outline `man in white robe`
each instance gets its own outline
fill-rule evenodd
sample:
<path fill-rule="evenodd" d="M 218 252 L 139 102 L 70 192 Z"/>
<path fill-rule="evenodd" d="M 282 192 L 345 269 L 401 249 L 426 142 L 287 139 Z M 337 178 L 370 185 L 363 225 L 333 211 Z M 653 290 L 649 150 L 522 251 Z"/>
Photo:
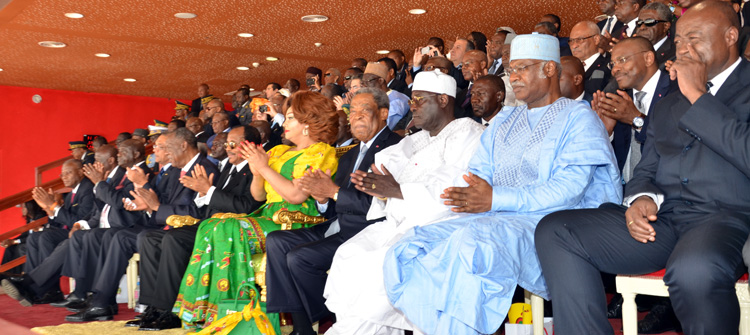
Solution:
<path fill-rule="evenodd" d="M 467 170 L 470 159 L 478 145 L 484 127 L 469 118 L 454 119 L 453 113 L 456 85 L 454 78 L 439 71 L 422 72 L 416 76 L 413 86 L 413 97 L 410 102 L 415 123 L 422 131 L 406 137 L 397 144 L 376 154 L 372 173 L 357 171 L 352 175 L 352 181 L 358 189 L 375 197 L 368 213 L 368 219 L 386 216 L 386 220 L 370 225 L 338 248 L 334 258 L 324 293 L 327 308 L 336 314 L 337 322 L 326 334 L 354 335 L 359 334 L 399 334 L 412 327 L 399 311 L 392 307 L 386 296 L 382 278 L 382 268 L 385 252 L 406 231 L 416 226 L 425 225 L 461 215 L 450 212 L 450 207 L 443 204 L 440 195 L 446 187 L 463 183 L 461 176 Z"/>
<path fill-rule="evenodd" d="M 504 119 L 491 124 L 482 136 L 480 145 L 470 163 L 469 173 L 464 177 L 469 187 L 449 187 L 444 193 L 445 204 L 454 206 L 454 212 L 473 214 L 410 230 L 387 253 L 384 263 L 384 281 L 389 299 L 408 319 L 418 331 L 428 334 L 492 334 L 499 328 L 508 311 L 517 284 L 542 297 L 547 297 L 546 288 L 534 247 L 534 230 L 538 221 L 546 214 L 561 209 L 598 207 L 603 202 L 621 200 L 621 192 L 617 164 L 603 124 L 586 103 L 561 97 L 559 78 L 561 70 L 558 39 L 547 35 L 519 35 L 512 42 L 510 65 L 507 69 L 516 96 L 528 104 L 503 111 Z"/>

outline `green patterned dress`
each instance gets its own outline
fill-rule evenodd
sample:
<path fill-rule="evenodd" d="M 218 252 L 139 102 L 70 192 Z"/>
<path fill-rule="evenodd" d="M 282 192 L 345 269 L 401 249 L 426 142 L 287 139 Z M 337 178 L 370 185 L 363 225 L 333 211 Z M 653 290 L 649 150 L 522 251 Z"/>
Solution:
<path fill-rule="evenodd" d="M 265 240 L 268 233 L 281 228 L 270 219 L 276 211 L 283 208 L 292 211 L 300 211 L 306 215 L 319 216 L 314 199 L 310 198 L 300 204 L 291 204 L 286 201 L 266 182 L 264 186 L 267 193 L 266 204 L 252 214 L 225 215 L 221 218 L 211 218 L 201 222 L 195 241 L 193 252 L 181 284 L 174 311 L 188 326 L 207 324 L 217 319 L 217 306 L 220 300 L 234 298 L 238 288 L 243 282 L 255 282 L 255 273 L 251 256 L 265 252 Z M 307 169 L 336 171 L 337 163 L 335 149 L 324 143 L 317 143 L 303 150 L 289 152 L 290 146 L 279 145 L 269 151 L 269 166 L 286 178 L 292 180 L 301 177 Z M 292 228 L 300 228 L 298 224 Z"/>

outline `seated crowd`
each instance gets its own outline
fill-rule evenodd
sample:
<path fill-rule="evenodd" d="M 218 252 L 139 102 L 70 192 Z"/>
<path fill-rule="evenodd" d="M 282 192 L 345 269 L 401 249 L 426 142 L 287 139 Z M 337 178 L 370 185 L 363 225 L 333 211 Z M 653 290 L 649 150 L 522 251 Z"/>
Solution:
<path fill-rule="evenodd" d="M 737 1 L 681 1 L 682 6 L 639 0 L 599 0 L 603 20 L 576 22 L 568 37 L 558 37 L 561 20 L 551 13 L 542 17 L 531 34 L 518 34 L 510 27 L 499 27 L 490 38 L 477 31 L 455 40 L 449 50 L 441 38 L 432 37 L 409 58 L 399 49 L 372 63 L 358 57 L 347 70 L 307 68 L 303 85 L 291 78 L 282 86 L 272 82 L 254 99 L 246 85 L 235 91 L 231 111 L 202 84 L 193 103 L 176 102 L 174 119 L 118 135 L 114 144 L 97 136 L 89 152 L 85 142 L 69 142 L 73 158 L 63 164 L 61 178 L 72 191 L 60 199 L 51 192 L 35 187 L 32 202 L 24 205 L 29 221 L 47 214 L 50 224 L 24 238 L 27 258 L 23 274 L 3 273 L 2 288 L 24 306 L 47 303 L 73 311 L 66 321 L 110 320 L 118 311 L 115 292 L 133 254 L 140 253 L 140 303 L 148 306 L 142 315 L 126 324 L 146 331 L 183 327 L 207 329 L 221 316 L 217 304 L 233 297 L 245 282 L 267 286 L 267 313 L 290 313 L 296 335 L 315 334 L 312 324 L 327 318 L 335 321 L 326 334 L 493 334 L 500 328 L 519 286 L 552 302 L 557 334 L 613 334 L 608 317 L 618 317 L 621 299 L 616 295 L 608 306 L 606 295 L 613 274 L 646 274 L 665 268 L 670 297 L 638 303 L 654 310 L 639 325 L 640 332 L 655 333 L 681 326 L 687 334 L 734 334 L 741 320 L 734 284 L 747 270 L 742 254 L 750 229 L 750 167 L 748 160 L 750 63 L 742 57 L 750 33 L 741 27 Z M 282 209 L 322 218 L 319 224 L 296 223 L 284 229 L 273 218 Z M 64 298 L 59 287 L 60 276 L 75 278 L 75 291 Z M 265 271 L 265 283 L 255 283 L 257 271 Z M 1 242 L 8 247 L 24 242 L 16 239 Z"/>

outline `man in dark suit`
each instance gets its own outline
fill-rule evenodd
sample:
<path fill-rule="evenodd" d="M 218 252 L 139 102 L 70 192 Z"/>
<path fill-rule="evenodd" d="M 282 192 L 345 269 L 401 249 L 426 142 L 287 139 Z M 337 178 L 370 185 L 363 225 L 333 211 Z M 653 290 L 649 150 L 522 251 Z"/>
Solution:
<path fill-rule="evenodd" d="M 27 241 L 27 261 L 25 265 L 25 272 L 29 273 L 39 266 L 47 258 L 52 254 L 58 245 L 68 239 L 70 230 L 80 220 L 85 220 L 89 218 L 95 206 L 93 190 L 93 185 L 88 179 L 84 179 L 81 160 L 71 159 L 63 163 L 61 175 L 64 185 L 73 189 L 65 197 L 62 205 L 57 204 L 51 191 L 46 191 L 39 187 L 32 189 L 32 196 L 39 206 L 46 211 L 51 220 L 42 232 L 32 234 Z M 44 296 L 36 296 L 16 287 L 13 283 L 7 280 L 3 280 L 2 285 L 6 293 L 11 297 L 19 301 L 25 306 L 30 306 L 35 303 L 41 304 L 64 300 L 57 284 L 39 293 Z"/>
<path fill-rule="evenodd" d="M 626 188 L 624 205 L 604 204 L 600 208 L 558 212 L 545 217 L 536 228 L 536 246 L 556 314 L 556 332 L 562 335 L 590 333 L 610 334 L 614 331 L 606 318 L 605 296 L 599 272 L 625 274 L 645 274 L 667 267 L 664 278 L 676 314 L 686 334 L 712 333 L 719 334 L 736 333 L 741 318 L 734 283 L 745 271 L 741 250 L 750 233 L 749 206 L 750 200 L 747 157 L 748 104 L 750 100 L 750 64 L 739 57 L 737 42 L 739 25 L 736 14 L 728 3 L 707 1 L 691 7 L 677 22 L 676 35 L 677 59 L 670 70 L 679 83 L 680 92 L 674 92 L 657 104 L 652 114 L 642 158 Z"/>
<path fill-rule="evenodd" d="M 613 136 L 612 144 L 624 182 L 626 183 L 632 178 L 635 167 L 640 160 L 641 154 L 641 149 L 645 142 L 649 121 L 649 112 L 659 101 L 677 88 L 676 83 L 670 80 L 668 73 L 659 70 L 651 43 L 643 37 L 632 37 L 621 41 L 613 47 L 612 54 L 613 63 L 612 74 L 618 84 L 620 90 L 610 93 L 597 92 L 592 105 L 602 119 L 607 129 Z"/>
<path fill-rule="evenodd" d="M 488 56 L 492 59 L 492 63 L 489 66 L 488 70 L 488 74 L 500 76 L 503 75 L 504 69 L 502 62 L 502 55 L 503 47 L 505 44 L 506 36 L 510 32 L 504 29 L 511 29 L 506 27 L 502 27 L 497 29 L 495 34 L 491 37 L 487 44 L 487 52 Z"/>
<path fill-rule="evenodd" d="M 609 58 L 606 54 L 600 54 L 598 44 L 603 37 L 599 34 L 598 28 L 594 22 L 590 21 L 583 21 L 575 24 L 571 31 L 569 43 L 572 54 L 582 62 L 585 70 L 584 83 L 586 94 L 593 96 L 596 91 L 604 89 L 611 78 L 611 73 L 607 66 L 609 62 Z"/>
<path fill-rule="evenodd" d="M 203 104 L 208 101 L 201 101 L 205 98 L 210 96 L 208 83 L 201 83 L 198 88 L 198 93 L 199 97 L 193 100 L 191 109 L 190 114 L 187 115 L 190 117 L 198 117 L 200 113 L 203 108 Z"/>
<path fill-rule="evenodd" d="M 380 89 L 364 88 L 357 92 L 351 103 L 350 112 L 351 128 L 353 134 L 361 143 L 341 157 L 336 174 L 335 182 L 331 181 L 330 175 L 333 171 L 317 171 L 309 173 L 300 180 L 304 190 L 318 201 L 319 210 L 326 213 L 326 217 L 336 218 L 310 228 L 287 231 L 276 231 L 269 234 L 267 240 L 267 262 L 268 312 L 292 312 L 294 334 L 314 334 L 310 323 L 330 314 L 324 304 L 323 292 L 329 267 L 338 246 L 376 220 L 367 221 L 366 217 L 372 197 L 356 190 L 350 179 L 350 174 L 356 169 L 367 171 L 374 160 L 374 155 L 381 150 L 398 142 L 401 138 L 386 127 L 389 107 L 389 98 Z"/>
<path fill-rule="evenodd" d="M 267 121 L 261 120 L 255 120 L 249 124 L 259 131 L 261 143 L 265 151 L 268 151 L 278 144 L 281 144 L 281 138 L 271 129 L 271 125 Z"/>
<path fill-rule="evenodd" d="M 75 159 L 81 160 L 85 164 L 93 164 L 94 160 L 94 153 L 88 150 L 87 146 L 85 141 L 69 141 L 69 151 L 71 151 L 71 156 Z"/>
<path fill-rule="evenodd" d="M 135 211 L 148 211 L 150 217 L 146 226 L 137 226 L 116 231 L 108 231 L 103 235 L 101 252 L 105 252 L 97 267 L 97 274 L 93 289 L 94 294 L 87 309 L 66 317 L 66 321 L 75 322 L 98 320 L 110 320 L 117 311 L 115 300 L 117 288 L 120 279 L 124 274 L 129 260 L 137 250 L 137 236 L 145 229 L 163 228 L 169 215 L 187 215 L 200 218 L 200 212 L 194 202 L 195 192 L 182 186 L 178 180 L 183 176 L 192 174 L 197 166 L 202 166 L 208 174 L 218 174 L 215 166 L 198 150 L 194 134 L 186 128 L 179 128 L 174 131 L 163 134 L 158 139 L 160 147 L 164 147 L 171 158 L 173 172 L 168 176 L 166 195 L 156 193 L 151 187 L 142 171 L 136 168 L 128 171 L 128 178 L 135 184 L 135 191 L 130 193 L 135 199 L 131 202 L 124 200 L 125 209 Z"/>
<path fill-rule="evenodd" d="M 613 31 L 620 30 L 622 26 L 622 22 L 618 21 L 615 15 L 615 0 L 601 0 L 597 2 L 599 7 L 602 14 L 606 16 L 606 18 L 598 22 L 597 24 L 601 31 L 601 35 L 605 36 L 608 41 Z"/>
<path fill-rule="evenodd" d="M 673 39 L 668 36 L 672 24 L 671 20 L 673 15 L 667 6 L 659 2 L 653 2 L 643 7 L 639 14 L 638 24 L 636 34 L 649 40 L 656 51 L 656 62 L 660 69 L 664 69 L 664 63 L 668 60 L 674 61 L 675 57 L 675 49 Z"/>
<path fill-rule="evenodd" d="M 472 97 L 472 91 L 474 80 L 482 76 L 487 74 L 487 57 L 484 52 L 477 50 L 469 50 L 463 57 L 463 65 L 461 71 L 464 79 L 469 82 L 469 86 L 458 93 L 455 100 L 454 115 L 456 119 L 464 117 L 474 117 L 471 101 Z"/>
<path fill-rule="evenodd" d="M 169 319 L 176 318 L 171 311 L 178 294 L 179 287 L 190 257 L 199 224 L 167 230 L 151 230 L 142 232 L 138 237 L 138 251 L 141 257 L 139 274 L 141 279 L 141 292 L 139 303 L 149 306 L 141 319 L 128 322 L 127 326 L 138 326 L 144 330 L 158 330 L 179 327 L 180 322 L 170 323 Z M 231 165 L 220 174 L 209 174 L 202 166 L 197 166 L 192 175 L 183 177 L 180 181 L 184 187 L 197 193 L 193 203 L 205 213 L 196 219 L 208 218 L 217 213 L 250 213 L 262 205 L 254 199 L 248 190 L 253 177 L 246 162 L 241 155 L 239 147 L 240 143 L 247 141 L 260 144 L 260 135 L 254 127 L 248 125 L 235 128 L 229 132 L 227 143 L 227 152 Z"/>
<path fill-rule="evenodd" d="M 647 4 L 647 0 L 621 0 L 616 2 L 615 7 L 615 14 L 619 22 L 623 24 L 618 30 L 613 30 L 611 37 L 616 40 L 619 40 L 633 36 L 636 29 L 636 25 L 639 15 L 640 10 Z"/>

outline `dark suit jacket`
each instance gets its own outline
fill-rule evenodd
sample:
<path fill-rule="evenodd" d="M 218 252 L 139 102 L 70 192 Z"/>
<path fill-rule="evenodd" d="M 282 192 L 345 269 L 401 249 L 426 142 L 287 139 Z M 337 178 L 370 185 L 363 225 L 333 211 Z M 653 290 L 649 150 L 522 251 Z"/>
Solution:
<path fill-rule="evenodd" d="M 83 155 L 81 159 L 83 164 L 93 164 L 95 161 L 95 156 L 93 152 L 87 150 Z"/>
<path fill-rule="evenodd" d="M 673 39 L 668 37 L 665 41 L 655 52 L 656 58 L 656 62 L 658 63 L 660 70 L 664 70 L 664 65 L 666 61 L 670 60 L 675 61 L 675 56 L 676 50 L 674 44 Z"/>
<path fill-rule="evenodd" d="M 206 217 L 210 217 L 216 213 L 251 213 L 263 204 L 255 200 L 249 190 L 253 177 L 247 164 L 232 176 L 228 184 L 224 187 L 227 179 L 233 166 L 230 163 L 222 172 L 215 184 L 216 188 L 214 191 L 207 209 Z"/>
<path fill-rule="evenodd" d="M 111 228 L 125 228 L 132 227 L 136 225 L 142 225 L 146 223 L 146 215 L 142 212 L 133 212 L 125 210 L 122 200 L 124 198 L 131 198 L 130 191 L 134 190 L 134 185 L 130 180 L 125 177 L 125 169 L 119 168 L 116 174 L 109 183 L 105 182 L 100 182 L 95 185 L 96 197 L 101 204 L 88 221 L 88 225 L 92 228 L 99 227 L 104 204 L 111 206 L 107 218 Z M 148 173 L 151 171 L 144 169 L 144 172 Z"/>
<path fill-rule="evenodd" d="M 393 79 L 389 85 L 387 87 L 391 89 L 397 91 L 401 93 L 406 94 L 407 90 L 408 90 L 408 86 L 404 80 Z"/>
<path fill-rule="evenodd" d="M 585 73 L 584 78 L 584 89 L 586 93 L 592 95 L 598 90 L 603 90 L 611 78 L 611 72 L 607 66 L 610 60 L 608 53 L 599 56 L 595 61 L 588 69 Z"/>
<path fill-rule="evenodd" d="M 93 190 L 93 185 L 88 178 L 83 178 L 81 181 L 73 201 L 71 203 L 72 192 L 68 193 L 64 198 L 64 202 L 62 206 L 58 211 L 56 216 L 49 224 L 49 226 L 65 229 L 70 229 L 76 221 L 89 219 L 89 218 L 94 210 L 95 204 Z"/>
<path fill-rule="evenodd" d="M 623 24 L 622 22 L 615 20 L 614 27 L 612 28 L 612 32 L 614 33 L 622 30 Z M 603 30 L 607 22 L 606 18 L 605 20 L 599 21 L 597 24 L 598 28 L 599 26 L 600 31 Z"/>
<path fill-rule="evenodd" d="M 335 214 L 339 221 L 340 229 L 339 233 L 345 239 L 349 239 L 370 224 L 381 220 L 379 219 L 370 221 L 366 220 L 366 215 L 370 207 L 372 197 L 355 189 L 354 185 L 350 183 L 350 175 L 354 168 L 361 146 L 360 144 L 350 150 L 340 158 L 335 180 L 335 184 L 340 187 L 337 202 L 329 201 L 328 209 L 326 213 L 326 217 L 332 217 L 334 213 L 331 212 L 335 209 Z M 403 138 L 386 127 L 377 137 L 369 148 L 357 169 L 363 171 L 367 171 L 374 162 L 374 157 L 376 153 L 387 147 L 397 143 Z"/>
<path fill-rule="evenodd" d="M 196 192 L 184 187 L 179 181 L 181 169 L 173 167 L 168 176 L 168 185 L 167 195 L 164 202 L 160 200 L 161 203 L 158 211 L 153 214 L 150 219 L 149 225 L 162 226 L 166 224 L 166 219 L 172 215 L 188 215 L 197 218 L 201 218 L 205 217 L 205 210 L 199 210 L 194 202 Z M 205 168 L 207 175 L 213 174 L 219 175 L 218 171 L 215 165 L 207 159 L 204 154 L 199 154 L 199 158 L 196 161 L 189 169 L 187 175 L 191 175 L 196 165 L 200 165 Z"/>
<path fill-rule="evenodd" d="M 460 91 L 456 96 L 454 103 L 454 116 L 456 119 L 464 117 L 473 117 L 473 110 L 472 105 L 470 99 L 470 93 L 469 88 Z M 467 96 L 469 99 L 467 102 Z"/>
<path fill-rule="evenodd" d="M 750 191 L 750 158 L 747 143 L 750 112 L 750 63 L 743 59 L 738 67 L 733 71 L 718 91 L 716 97 L 707 92 L 692 105 L 680 92 L 675 92 L 658 102 L 652 115 L 642 158 L 634 173 L 634 178 L 626 185 L 625 196 L 643 192 L 664 194 L 664 201 L 658 213 L 685 214 L 696 214 L 715 213 L 719 211 L 750 213 Z"/>
<path fill-rule="evenodd" d="M 201 102 L 202 98 L 198 97 L 200 98 L 197 98 L 192 101 L 191 112 L 195 117 L 198 117 L 201 110 L 202 110 L 202 106 Z"/>
<path fill-rule="evenodd" d="M 504 67 L 502 64 L 502 59 L 495 59 L 488 67 L 488 74 L 493 75 L 502 76 L 504 71 Z M 495 62 L 499 62 L 500 63 L 495 71 L 496 72 L 489 72 L 489 69 L 491 69 Z"/>
<path fill-rule="evenodd" d="M 641 143 L 641 149 L 647 139 L 647 131 L 650 121 L 652 113 L 654 113 L 656 104 L 664 97 L 678 89 L 676 81 L 670 80 L 669 74 L 665 72 L 661 72 L 657 85 L 654 92 L 648 92 L 653 95 L 649 108 L 649 114 L 644 120 L 644 125 L 641 130 L 635 133 L 636 140 Z M 631 133 L 636 130 L 629 124 L 617 122 L 614 129 L 612 145 L 615 153 L 619 169 L 622 172 L 631 144 Z M 630 89 L 626 91 L 634 101 L 633 90 Z"/>

